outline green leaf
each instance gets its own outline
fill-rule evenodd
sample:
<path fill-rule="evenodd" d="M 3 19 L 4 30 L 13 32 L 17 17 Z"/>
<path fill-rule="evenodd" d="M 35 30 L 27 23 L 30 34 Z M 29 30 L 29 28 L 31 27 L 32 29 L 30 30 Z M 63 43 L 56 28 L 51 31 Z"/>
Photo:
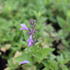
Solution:
<path fill-rule="evenodd" d="M 50 48 L 42 48 L 35 46 L 34 47 L 30 47 L 26 48 L 22 55 L 22 56 L 16 58 L 15 60 L 18 62 L 25 61 L 23 60 L 28 60 L 32 62 L 36 62 L 34 61 L 39 62 L 40 62 L 45 58 L 46 58 L 49 53 L 52 53 L 50 52 L 54 50 Z"/>
<path fill-rule="evenodd" d="M 70 24 L 68 24 L 65 20 L 60 17 L 57 17 L 57 20 L 62 29 L 66 32 L 70 32 Z"/>

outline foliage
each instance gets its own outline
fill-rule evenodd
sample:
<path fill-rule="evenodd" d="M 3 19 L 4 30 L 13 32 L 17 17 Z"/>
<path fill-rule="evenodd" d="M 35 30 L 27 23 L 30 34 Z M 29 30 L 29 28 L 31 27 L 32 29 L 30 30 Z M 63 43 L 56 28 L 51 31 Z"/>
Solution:
<path fill-rule="evenodd" d="M 4 69 L 1 67 L 0 66 L 0 70 L 33 70 L 70 70 L 70 0 L 0 0 L 0 54 L 1 58 L 2 58 L 6 59 L 7 63 L 6 65 L 7 65 Z M 31 19 L 35 19 L 36 21 L 36 25 L 35 30 L 36 28 L 36 33 L 34 34 L 36 42 L 35 43 L 32 47 L 28 47 L 27 44 L 26 40 L 27 40 L 29 36 L 27 32 L 22 30 L 21 32 L 20 28 L 21 28 L 20 24 L 26 24 L 30 29 L 31 27 L 29 21 Z M 23 61 L 25 60 L 29 60 L 31 62 L 28 64 L 22 64 L 24 65 L 18 64 Z M 5 64 L 4 65 L 5 67 Z"/>

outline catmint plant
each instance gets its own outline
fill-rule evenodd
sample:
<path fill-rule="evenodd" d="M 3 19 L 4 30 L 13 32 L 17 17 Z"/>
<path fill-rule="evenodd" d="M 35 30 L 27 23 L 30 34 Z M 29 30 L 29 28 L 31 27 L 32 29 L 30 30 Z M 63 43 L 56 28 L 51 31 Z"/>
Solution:
<path fill-rule="evenodd" d="M 35 28 L 35 24 L 36 20 L 30 19 L 29 23 L 30 23 L 31 28 L 28 28 L 25 24 L 21 24 L 21 26 L 20 30 L 24 30 L 28 31 L 28 33 L 29 37 L 27 41 L 28 43 L 28 45 L 29 47 L 34 45 L 35 41 L 34 38 L 33 38 L 36 31 Z"/>

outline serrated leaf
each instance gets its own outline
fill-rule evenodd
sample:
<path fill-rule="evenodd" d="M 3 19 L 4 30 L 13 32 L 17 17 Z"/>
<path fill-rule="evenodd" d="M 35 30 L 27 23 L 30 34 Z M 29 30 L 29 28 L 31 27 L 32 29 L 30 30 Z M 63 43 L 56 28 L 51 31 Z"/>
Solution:
<path fill-rule="evenodd" d="M 21 56 L 17 58 L 16 59 L 17 62 L 23 61 L 23 60 L 36 61 L 40 62 L 41 61 L 45 58 L 46 58 L 47 55 L 52 51 L 54 50 L 50 48 L 42 48 L 38 47 L 34 46 L 36 47 L 30 47 L 26 48 L 22 55 L 23 56 Z"/>

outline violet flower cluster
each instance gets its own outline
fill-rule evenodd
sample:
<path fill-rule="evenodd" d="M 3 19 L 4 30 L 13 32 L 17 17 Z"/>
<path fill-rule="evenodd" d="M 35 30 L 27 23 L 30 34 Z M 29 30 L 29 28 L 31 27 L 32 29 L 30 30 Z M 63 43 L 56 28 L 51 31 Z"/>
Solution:
<path fill-rule="evenodd" d="M 33 39 L 33 36 L 36 31 L 35 28 L 35 24 L 34 24 L 36 21 L 32 19 L 30 21 L 30 24 L 32 28 L 31 29 L 26 26 L 25 24 L 21 24 L 21 26 L 20 30 L 24 30 L 28 31 L 29 36 L 28 40 L 27 40 L 29 48 L 31 45 L 32 47 L 35 42 Z M 22 64 L 31 63 L 27 60 L 25 60 L 21 62 L 19 63 Z"/>
<path fill-rule="evenodd" d="M 21 26 L 20 30 L 24 30 L 28 31 L 29 36 L 30 35 L 28 40 L 27 40 L 29 48 L 31 45 L 32 47 L 34 43 L 33 36 L 35 32 L 35 23 L 34 25 L 35 21 L 36 20 L 31 19 L 30 21 L 30 25 L 33 27 L 31 29 L 26 26 L 25 24 L 21 24 Z"/>

